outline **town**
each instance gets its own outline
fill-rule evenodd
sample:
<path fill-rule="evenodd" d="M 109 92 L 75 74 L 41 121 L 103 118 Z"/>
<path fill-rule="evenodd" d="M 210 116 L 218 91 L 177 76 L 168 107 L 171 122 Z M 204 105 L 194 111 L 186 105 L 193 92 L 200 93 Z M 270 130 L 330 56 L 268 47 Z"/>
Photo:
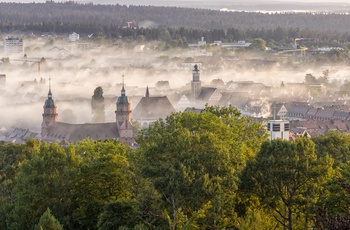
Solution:
<path fill-rule="evenodd" d="M 141 42 L 130 45 L 121 40 L 116 42 L 107 41 L 103 44 L 87 37 L 82 38 L 74 32 L 66 36 L 58 36 L 53 33 L 44 33 L 39 36 L 18 37 L 9 35 L 3 38 L 3 56 L 1 64 L 0 86 L 1 94 L 0 104 L 1 110 L 7 112 L 0 115 L 1 127 L 0 140 L 10 142 L 23 143 L 29 137 L 46 140 L 42 133 L 42 107 L 46 99 L 49 88 L 49 81 L 57 110 L 55 121 L 75 125 L 74 131 L 59 133 L 52 132 L 50 141 L 77 141 L 88 137 L 99 140 L 107 137 L 116 139 L 120 138 L 119 134 L 111 135 L 103 134 L 102 128 L 91 124 L 113 123 L 115 119 L 116 104 L 123 88 L 126 92 L 130 108 L 128 122 L 136 122 L 140 128 L 148 127 L 151 123 L 159 119 L 164 119 L 172 113 L 188 110 L 200 112 L 206 105 L 223 107 L 231 105 L 239 110 L 242 115 L 264 120 L 287 120 L 290 128 L 283 138 L 292 140 L 299 136 L 317 136 L 327 134 L 330 129 L 349 133 L 350 112 L 348 92 L 350 92 L 347 80 L 350 70 L 346 65 L 332 65 L 326 63 L 318 68 L 307 68 L 300 62 L 314 58 L 315 53 L 328 54 L 333 52 L 339 55 L 342 49 L 338 47 L 319 48 L 311 51 L 301 44 L 303 39 L 296 38 L 294 46 L 271 49 L 264 45 L 264 51 L 249 50 L 252 44 L 241 40 L 234 43 L 223 43 L 219 40 L 208 44 L 202 36 L 197 43 L 189 44 L 187 48 L 168 50 L 157 50 L 157 45 L 153 43 Z M 98 119 L 94 119 L 92 104 L 92 97 L 97 86 L 102 88 L 103 106 L 98 109 L 102 116 Z M 86 128 L 89 123 L 90 131 L 77 130 Z M 131 27 L 130 22 L 125 27 Z M 61 129 L 70 130 L 66 127 Z"/>
<path fill-rule="evenodd" d="M 132 5 L 133 0 L 109 4 L 110 0 L 86 2 L 45 0 L 26 3 L 0 2 L 0 229 L 10 230 L 45 229 L 69 230 L 84 229 L 102 230 L 199 229 L 275 230 L 322 229 L 349 229 L 350 217 L 350 81 L 350 36 L 349 2 L 309 2 L 280 0 L 263 2 L 257 0 L 217 1 L 165 1 L 143 0 L 141 5 Z"/>

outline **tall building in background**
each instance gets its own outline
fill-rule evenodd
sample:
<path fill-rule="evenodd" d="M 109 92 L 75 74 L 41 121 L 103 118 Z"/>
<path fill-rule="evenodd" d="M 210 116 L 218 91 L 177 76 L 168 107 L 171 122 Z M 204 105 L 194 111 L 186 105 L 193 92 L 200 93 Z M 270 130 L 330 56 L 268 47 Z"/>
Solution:
<path fill-rule="evenodd" d="M 201 84 L 199 71 L 197 63 L 194 67 L 192 75 L 193 77 L 191 83 L 191 104 L 194 106 L 196 104 L 196 100 L 200 94 L 201 92 Z"/>
<path fill-rule="evenodd" d="M 268 132 L 270 136 L 270 140 L 273 140 L 278 138 L 284 140 L 289 140 L 290 126 L 289 121 L 287 120 L 268 120 L 267 129 Z"/>
<path fill-rule="evenodd" d="M 7 55 L 19 54 L 23 55 L 24 51 L 24 42 L 22 38 L 18 37 L 6 37 L 4 40 L 4 54 Z"/>

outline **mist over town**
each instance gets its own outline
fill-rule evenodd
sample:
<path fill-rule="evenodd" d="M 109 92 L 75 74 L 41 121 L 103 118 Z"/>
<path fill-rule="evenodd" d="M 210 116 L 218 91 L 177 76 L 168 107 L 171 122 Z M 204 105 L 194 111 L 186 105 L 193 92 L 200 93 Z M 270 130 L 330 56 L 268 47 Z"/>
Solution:
<path fill-rule="evenodd" d="M 94 1 L 2 1 L 0 5 L 0 229 L 10 230 L 45 229 L 135 229 L 289 229 L 348 229 L 350 209 L 349 177 L 350 173 L 350 51 L 350 4 L 346 1 L 331 2 L 327 1 L 223 1 Z"/>

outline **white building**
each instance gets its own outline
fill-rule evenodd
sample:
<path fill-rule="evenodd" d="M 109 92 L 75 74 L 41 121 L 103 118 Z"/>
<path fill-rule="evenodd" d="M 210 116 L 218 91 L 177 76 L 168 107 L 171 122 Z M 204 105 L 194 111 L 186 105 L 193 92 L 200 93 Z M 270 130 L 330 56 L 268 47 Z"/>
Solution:
<path fill-rule="evenodd" d="M 4 39 L 4 51 L 5 55 L 18 54 L 22 54 L 23 56 L 24 48 L 24 43 L 22 38 L 18 37 L 8 37 Z"/>
<path fill-rule="evenodd" d="M 283 140 L 289 140 L 289 137 L 290 125 L 288 120 L 269 120 L 267 126 L 267 131 L 268 131 L 270 136 L 270 140 L 273 140 L 279 138 Z"/>
<path fill-rule="evenodd" d="M 71 33 L 73 34 L 69 34 L 69 39 L 71 42 L 75 42 L 79 40 L 79 34 L 78 34 L 75 32 Z"/>

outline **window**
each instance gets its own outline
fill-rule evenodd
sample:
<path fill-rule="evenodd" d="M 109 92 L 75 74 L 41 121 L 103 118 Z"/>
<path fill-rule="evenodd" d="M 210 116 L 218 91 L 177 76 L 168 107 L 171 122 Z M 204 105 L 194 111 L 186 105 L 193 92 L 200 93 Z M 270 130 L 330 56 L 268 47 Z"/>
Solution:
<path fill-rule="evenodd" d="M 268 123 L 267 126 L 267 130 L 270 131 L 270 123 Z"/>
<path fill-rule="evenodd" d="M 284 131 L 290 131 L 290 125 L 288 124 L 284 124 Z"/>
<path fill-rule="evenodd" d="M 273 124 L 273 131 L 280 131 L 280 124 Z"/>

